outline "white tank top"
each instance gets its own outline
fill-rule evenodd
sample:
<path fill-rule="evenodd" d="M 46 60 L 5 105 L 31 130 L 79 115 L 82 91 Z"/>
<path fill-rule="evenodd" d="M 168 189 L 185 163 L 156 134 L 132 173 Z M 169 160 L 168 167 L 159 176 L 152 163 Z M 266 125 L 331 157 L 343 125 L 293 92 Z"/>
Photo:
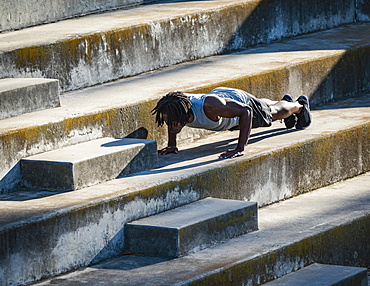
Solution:
<path fill-rule="evenodd" d="M 192 109 L 194 117 L 194 121 L 186 125 L 193 128 L 199 128 L 211 130 L 216 131 L 220 131 L 227 130 L 238 125 L 239 123 L 239 117 L 229 118 L 221 117 L 219 121 L 213 121 L 207 117 L 204 111 L 204 101 L 208 94 L 200 95 L 196 94 L 187 96 L 192 104 L 191 110 Z M 233 99 L 246 105 L 249 103 L 250 99 L 248 96 L 248 93 L 242 90 L 223 87 L 219 87 L 211 91 L 209 94 L 213 94 L 220 97 Z"/>

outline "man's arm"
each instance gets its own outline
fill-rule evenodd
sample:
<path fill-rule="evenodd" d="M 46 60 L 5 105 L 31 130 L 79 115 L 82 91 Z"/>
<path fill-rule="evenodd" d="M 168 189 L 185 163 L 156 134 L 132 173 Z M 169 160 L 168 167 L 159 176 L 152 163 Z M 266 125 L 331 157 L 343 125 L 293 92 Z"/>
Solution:
<path fill-rule="evenodd" d="M 252 109 L 250 106 L 246 106 L 234 100 L 222 98 L 217 96 L 207 96 L 206 100 L 205 98 L 204 108 L 206 115 L 212 120 L 216 120 L 220 117 L 224 117 L 228 118 L 239 117 L 239 127 L 240 129 L 238 142 L 236 148 L 232 150 L 228 150 L 220 155 L 220 158 L 231 158 L 243 155 L 244 149 L 247 142 L 249 138 L 252 126 Z"/>
<path fill-rule="evenodd" d="M 168 134 L 168 143 L 167 147 L 160 150 L 158 152 L 159 155 L 165 155 L 170 153 L 174 153 L 177 154 L 178 152 L 176 136 L 178 134 L 171 132 L 169 127 L 167 128 Z"/>

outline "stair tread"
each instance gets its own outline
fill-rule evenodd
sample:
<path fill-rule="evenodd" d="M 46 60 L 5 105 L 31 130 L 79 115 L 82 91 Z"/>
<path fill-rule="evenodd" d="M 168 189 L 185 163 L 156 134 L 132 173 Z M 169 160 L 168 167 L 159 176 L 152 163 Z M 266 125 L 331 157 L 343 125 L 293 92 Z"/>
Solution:
<path fill-rule="evenodd" d="M 138 139 L 132 138 L 120 138 L 105 137 L 93 140 L 69 146 L 63 148 L 50 151 L 27 157 L 21 160 L 34 161 L 50 161 L 66 163 L 76 163 L 82 161 L 87 160 L 91 158 L 103 156 L 109 154 L 129 150 L 132 148 L 145 146 L 145 143 L 149 142 L 153 142 L 153 140 Z"/>
<path fill-rule="evenodd" d="M 169 228 L 182 228 L 214 217 L 228 213 L 234 209 L 249 207 L 255 204 L 255 203 L 241 201 L 212 198 L 209 198 L 186 205 L 155 215 L 137 220 L 129 223 L 131 225 L 136 225 Z"/>
<path fill-rule="evenodd" d="M 125 255 L 116 259 L 51 279 L 35 285 L 55 285 L 66 283 L 72 283 L 76 281 L 87 281 L 92 285 L 99 285 L 103 280 L 111 285 L 119 285 L 124 281 L 126 285 L 183 285 L 200 280 L 208 275 L 220 273 L 247 261 L 256 261 L 259 257 L 263 257 L 278 250 L 341 225 L 345 225 L 359 218 L 369 216 L 370 191 L 369 187 L 370 179 L 370 172 L 355 178 L 328 186 L 273 205 L 267 206 L 259 210 L 259 231 L 235 238 L 224 243 L 184 257 L 170 260 L 157 258 Z M 280 278 L 291 267 L 296 269 L 304 267 L 303 262 L 298 261 L 282 268 L 277 267 L 273 275 Z M 148 280 L 148 273 L 152 274 Z"/>

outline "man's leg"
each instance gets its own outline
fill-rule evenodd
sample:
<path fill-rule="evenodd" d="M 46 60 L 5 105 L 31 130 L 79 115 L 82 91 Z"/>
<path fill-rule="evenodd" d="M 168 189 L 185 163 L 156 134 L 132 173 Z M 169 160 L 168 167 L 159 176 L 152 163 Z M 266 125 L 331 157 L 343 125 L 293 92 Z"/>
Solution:
<path fill-rule="evenodd" d="M 293 102 L 289 102 L 284 100 L 280 101 L 273 101 L 264 99 L 260 99 L 264 101 L 269 105 L 271 109 L 271 113 L 273 121 L 277 120 L 281 120 L 286 118 L 292 115 L 293 114 L 297 114 L 301 112 L 303 107 L 298 101 Z"/>

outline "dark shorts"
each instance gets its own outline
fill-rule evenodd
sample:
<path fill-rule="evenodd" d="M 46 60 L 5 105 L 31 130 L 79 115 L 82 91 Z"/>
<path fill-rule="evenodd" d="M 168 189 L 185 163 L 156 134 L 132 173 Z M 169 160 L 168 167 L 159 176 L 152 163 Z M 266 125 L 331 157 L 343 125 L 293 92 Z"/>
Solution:
<path fill-rule="evenodd" d="M 253 111 L 252 128 L 263 127 L 268 127 L 272 125 L 272 118 L 270 106 L 265 102 L 249 94 L 250 100 L 249 104 L 252 108 Z"/>
<path fill-rule="evenodd" d="M 212 90 L 210 94 L 215 94 L 221 97 L 229 98 L 250 106 L 253 111 L 252 128 L 263 127 L 268 127 L 272 125 L 272 121 L 271 110 L 269 106 L 263 101 L 257 98 L 251 94 L 243 90 L 232 88 L 223 87 L 219 87 L 213 90 Z M 230 129 L 231 130 L 238 129 L 238 126 Z"/>

